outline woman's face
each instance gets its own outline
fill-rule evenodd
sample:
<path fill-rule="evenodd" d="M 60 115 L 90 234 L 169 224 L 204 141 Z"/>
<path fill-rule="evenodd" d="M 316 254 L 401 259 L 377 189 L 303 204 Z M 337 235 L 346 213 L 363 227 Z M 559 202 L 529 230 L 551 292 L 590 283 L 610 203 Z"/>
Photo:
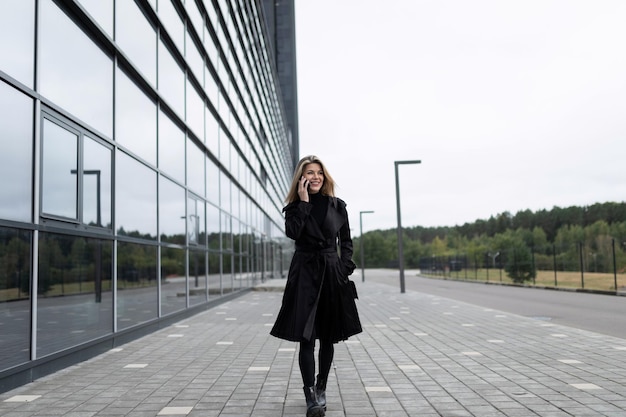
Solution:
<path fill-rule="evenodd" d="M 323 186 L 324 178 L 324 174 L 321 165 L 318 163 L 310 163 L 304 166 L 303 175 L 307 182 L 304 184 L 308 184 L 308 189 L 309 193 L 314 194 L 318 193 Z"/>

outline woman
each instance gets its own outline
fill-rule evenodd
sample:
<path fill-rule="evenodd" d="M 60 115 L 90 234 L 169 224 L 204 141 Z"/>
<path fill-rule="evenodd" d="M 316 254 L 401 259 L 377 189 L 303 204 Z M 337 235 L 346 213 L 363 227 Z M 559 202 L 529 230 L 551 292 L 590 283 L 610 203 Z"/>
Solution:
<path fill-rule="evenodd" d="M 307 407 L 307 417 L 325 416 L 326 407 L 326 384 L 334 354 L 334 344 L 362 331 L 355 302 L 356 292 L 348 277 L 356 267 L 352 259 L 353 248 L 345 202 L 335 197 L 333 180 L 321 161 L 315 156 L 306 156 L 300 160 L 296 168 L 284 210 L 286 235 L 295 241 L 295 250 L 289 271 L 280 311 L 270 333 L 279 338 L 300 343 L 299 364 L 302 376 Z M 314 352 L 316 339 L 320 340 L 318 377 L 315 383 L 315 361 Z"/>

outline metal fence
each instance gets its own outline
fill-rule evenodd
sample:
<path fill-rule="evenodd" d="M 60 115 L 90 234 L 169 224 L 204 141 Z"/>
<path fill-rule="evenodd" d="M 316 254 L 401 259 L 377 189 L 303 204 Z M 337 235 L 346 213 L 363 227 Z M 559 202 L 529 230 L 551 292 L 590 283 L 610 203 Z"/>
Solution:
<path fill-rule="evenodd" d="M 503 250 L 492 250 L 484 252 L 460 252 L 446 256 L 433 256 L 429 258 L 422 258 L 419 265 L 422 274 L 474 281 L 512 283 L 548 287 L 562 287 L 614 292 L 626 292 L 626 242 L 619 242 L 610 238 L 600 242 L 596 242 L 592 245 L 579 242 L 567 245 L 558 245 L 554 244 L 541 247 L 526 247 Z"/>

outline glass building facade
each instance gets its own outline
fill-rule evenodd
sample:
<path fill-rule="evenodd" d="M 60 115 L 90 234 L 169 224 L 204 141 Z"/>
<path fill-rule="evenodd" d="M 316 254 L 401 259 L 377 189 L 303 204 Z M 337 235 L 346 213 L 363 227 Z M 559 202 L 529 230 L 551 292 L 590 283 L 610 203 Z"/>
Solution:
<path fill-rule="evenodd" d="M 260 280 L 283 275 L 289 248 L 284 236 L 281 210 L 297 157 L 297 108 L 292 105 L 287 113 L 275 54 L 276 44 L 261 0 L 3 0 L 0 6 L 0 389 L 6 390 L 165 325 L 249 289 Z M 279 22 L 293 30 L 293 20 Z"/>

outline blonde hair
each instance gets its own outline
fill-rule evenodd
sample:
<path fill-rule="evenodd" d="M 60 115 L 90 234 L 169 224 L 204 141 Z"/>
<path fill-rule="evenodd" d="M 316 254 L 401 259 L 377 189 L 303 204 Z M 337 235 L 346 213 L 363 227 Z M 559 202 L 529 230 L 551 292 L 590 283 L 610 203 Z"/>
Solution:
<path fill-rule="evenodd" d="M 322 187 L 320 190 L 321 194 L 326 196 L 335 197 L 334 191 L 335 183 L 322 161 L 316 155 L 309 155 L 302 158 L 298 163 L 294 172 L 290 189 L 286 198 L 285 201 L 288 204 L 299 200 L 298 191 L 298 184 L 304 173 L 305 168 L 308 164 L 315 163 L 319 164 L 324 174 L 324 179 Z"/>

